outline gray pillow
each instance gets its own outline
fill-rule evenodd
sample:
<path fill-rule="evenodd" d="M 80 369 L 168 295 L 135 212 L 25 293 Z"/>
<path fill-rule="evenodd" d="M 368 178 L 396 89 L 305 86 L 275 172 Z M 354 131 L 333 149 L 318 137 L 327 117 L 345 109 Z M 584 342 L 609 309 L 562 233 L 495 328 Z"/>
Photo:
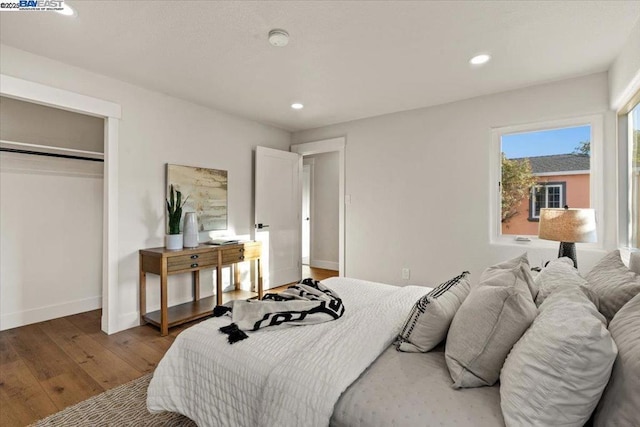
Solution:
<path fill-rule="evenodd" d="M 474 387 L 492 385 L 498 380 L 500 372 L 508 353 L 536 317 L 537 312 L 529 286 L 532 281 L 529 265 L 525 260 L 520 258 L 488 268 L 482 275 L 479 285 L 473 289 L 463 303 L 453 319 L 447 338 L 445 353 L 446 363 L 453 381 L 453 388 Z"/>
<path fill-rule="evenodd" d="M 599 310 L 599 303 L 598 296 L 588 286 L 588 282 L 579 274 L 578 270 L 574 267 L 573 262 L 570 258 L 563 257 L 552 261 L 535 277 L 534 281 L 538 287 L 538 293 L 535 299 L 535 304 L 539 307 L 544 301 L 548 297 L 553 293 L 562 289 L 573 287 L 578 287 L 592 302 Z"/>
<path fill-rule="evenodd" d="M 565 256 L 551 261 L 544 267 L 536 277 L 534 281 L 538 287 L 538 293 L 535 299 L 536 306 L 540 306 L 545 299 L 555 290 L 562 287 L 575 286 L 585 286 L 588 282 L 581 277 L 577 270 L 573 265 L 573 261 Z"/>
<path fill-rule="evenodd" d="M 621 308 L 636 295 L 640 293 L 640 275 L 633 272 L 626 267 L 621 259 L 619 250 L 615 250 L 606 255 L 588 274 L 586 278 L 589 284 L 589 289 L 593 291 L 598 297 L 600 305 L 600 312 L 610 321 Z"/>
<path fill-rule="evenodd" d="M 618 348 L 618 355 L 615 361 L 609 382 L 596 411 L 594 425 L 598 427 L 615 426 L 627 426 L 638 425 L 640 418 L 640 293 L 621 308 L 610 323 L 609 330 Z"/>
<path fill-rule="evenodd" d="M 529 266 L 528 256 L 526 252 L 520 256 L 507 261 L 502 262 L 489 267 L 485 270 L 485 274 L 498 270 L 512 269 L 518 267 L 522 262 Z M 523 278 L 526 282 L 531 294 L 533 300 L 535 300 L 538 292 L 538 286 L 534 280 L 532 275 L 528 274 Z M 530 269 L 528 273 L 531 273 Z"/>
<path fill-rule="evenodd" d="M 577 286 L 555 290 L 539 308 L 539 314 L 531 326 L 514 346 L 504 364 L 500 378 L 501 405 L 506 426 L 549 426 L 582 427 L 592 414 L 609 379 L 617 352 L 615 343 L 606 327 L 605 319 Z"/>
<path fill-rule="evenodd" d="M 470 291 L 469 272 L 463 272 L 462 274 L 441 284 L 416 302 L 398 338 L 396 345 L 397 351 L 410 352 L 428 352 L 439 344 L 446 336 L 453 317 Z"/>

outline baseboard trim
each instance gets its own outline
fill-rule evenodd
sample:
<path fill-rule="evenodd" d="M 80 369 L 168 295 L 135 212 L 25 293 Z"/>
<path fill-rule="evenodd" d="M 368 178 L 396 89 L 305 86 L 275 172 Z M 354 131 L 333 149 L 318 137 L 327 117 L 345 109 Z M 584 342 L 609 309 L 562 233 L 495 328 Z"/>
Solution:
<path fill-rule="evenodd" d="M 315 260 L 311 259 L 309 263 L 310 267 L 337 271 L 339 270 L 339 263 L 337 262 L 322 260 Z"/>
<path fill-rule="evenodd" d="M 99 296 L 43 307 L 7 314 L 0 316 L 0 331 L 10 329 L 35 323 L 98 309 L 102 307 L 102 298 Z"/>
<path fill-rule="evenodd" d="M 118 330 L 111 333 L 115 333 L 136 327 L 140 325 L 140 311 L 128 312 L 130 313 L 120 314 L 118 317 Z"/>

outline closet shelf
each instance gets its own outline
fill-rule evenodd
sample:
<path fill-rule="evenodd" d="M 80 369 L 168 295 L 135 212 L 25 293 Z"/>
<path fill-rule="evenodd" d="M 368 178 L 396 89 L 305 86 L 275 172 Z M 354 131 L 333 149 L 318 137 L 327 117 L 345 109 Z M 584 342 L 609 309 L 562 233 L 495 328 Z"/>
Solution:
<path fill-rule="evenodd" d="M 99 152 L 73 149 L 34 144 L 24 143 L 4 140 L 0 140 L 0 151 L 9 151 L 20 152 L 28 154 L 44 155 L 51 156 L 98 161 L 104 161 L 104 154 Z"/>

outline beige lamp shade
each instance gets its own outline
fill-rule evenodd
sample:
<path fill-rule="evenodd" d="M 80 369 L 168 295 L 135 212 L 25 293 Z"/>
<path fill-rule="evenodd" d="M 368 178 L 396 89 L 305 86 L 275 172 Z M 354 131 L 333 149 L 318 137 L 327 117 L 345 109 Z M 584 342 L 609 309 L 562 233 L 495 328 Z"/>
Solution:
<path fill-rule="evenodd" d="M 539 233 L 539 238 L 552 241 L 582 243 L 592 243 L 597 241 L 595 211 L 592 209 L 573 209 L 551 208 L 543 208 L 540 210 Z"/>

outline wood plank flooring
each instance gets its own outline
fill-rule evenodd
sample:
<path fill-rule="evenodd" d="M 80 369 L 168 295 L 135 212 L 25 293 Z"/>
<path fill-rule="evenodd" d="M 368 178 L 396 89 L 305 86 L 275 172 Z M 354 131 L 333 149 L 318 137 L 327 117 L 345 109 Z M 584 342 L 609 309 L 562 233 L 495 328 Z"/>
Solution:
<path fill-rule="evenodd" d="M 196 322 L 171 328 L 168 336 L 161 338 L 157 328 L 147 324 L 111 335 L 104 334 L 100 328 L 101 310 L 95 310 L 0 332 L 0 427 L 25 426 L 76 403 L 153 371 L 178 334 Z M 303 267 L 303 276 L 320 280 L 338 275 L 335 271 Z M 277 292 L 287 288 L 283 286 L 268 291 Z M 239 294 L 226 297 L 243 297 Z"/>

